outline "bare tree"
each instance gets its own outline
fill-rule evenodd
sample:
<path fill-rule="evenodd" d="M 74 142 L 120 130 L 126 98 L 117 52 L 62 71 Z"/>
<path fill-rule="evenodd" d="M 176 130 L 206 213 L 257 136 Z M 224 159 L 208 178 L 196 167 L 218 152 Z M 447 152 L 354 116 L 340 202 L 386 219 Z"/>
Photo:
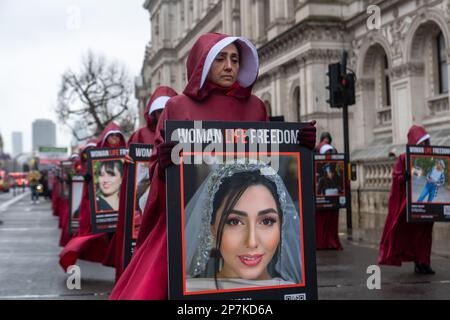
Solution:
<path fill-rule="evenodd" d="M 133 131 L 136 119 L 135 107 L 131 107 L 132 88 L 131 81 L 126 71 L 125 67 L 116 63 L 108 62 L 104 57 L 95 55 L 90 51 L 83 59 L 80 72 L 76 73 L 70 70 L 66 71 L 62 76 L 62 81 L 58 96 L 58 104 L 56 110 L 60 121 L 71 129 L 74 136 L 78 141 L 82 141 L 100 134 L 109 122 L 114 121 L 120 125 L 126 134 Z"/>

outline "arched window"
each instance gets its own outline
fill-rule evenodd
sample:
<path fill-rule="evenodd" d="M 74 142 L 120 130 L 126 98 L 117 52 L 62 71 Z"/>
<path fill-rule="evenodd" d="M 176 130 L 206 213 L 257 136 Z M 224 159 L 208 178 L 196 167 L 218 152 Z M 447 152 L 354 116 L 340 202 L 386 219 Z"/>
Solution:
<path fill-rule="evenodd" d="M 437 37 L 437 56 L 438 54 L 437 61 L 438 70 L 439 86 L 439 93 L 442 94 L 448 93 L 449 91 L 448 70 L 446 54 L 446 49 L 444 36 L 442 32 L 440 32 Z"/>

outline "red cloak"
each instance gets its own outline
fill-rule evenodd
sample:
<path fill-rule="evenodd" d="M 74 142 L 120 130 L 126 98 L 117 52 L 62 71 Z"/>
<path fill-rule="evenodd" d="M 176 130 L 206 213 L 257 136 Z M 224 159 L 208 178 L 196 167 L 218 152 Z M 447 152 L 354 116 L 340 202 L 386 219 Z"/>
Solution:
<path fill-rule="evenodd" d="M 52 203 L 53 215 L 58 217 L 59 215 L 59 208 L 60 194 L 59 196 L 60 189 L 60 185 L 59 178 L 55 176 L 53 180 L 52 193 Z M 60 219 L 59 222 L 59 226 L 58 224 L 59 229 L 61 227 L 60 223 Z"/>
<path fill-rule="evenodd" d="M 134 299 L 145 300 L 167 299 L 168 293 L 167 237 L 166 222 L 166 189 L 165 182 L 161 180 L 158 174 L 157 146 L 165 141 L 159 131 L 164 128 L 165 120 L 239 121 L 268 121 L 266 110 L 263 102 L 255 96 L 251 95 L 252 88 L 257 79 L 259 64 L 256 50 L 246 39 L 229 37 L 225 35 L 215 33 L 201 36 L 194 45 L 187 60 L 188 82 L 183 95 L 177 96 L 168 101 L 157 126 L 154 152 L 150 164 L 151 188 L 138 238 L 137 247 L 130 264 L 124 272 L 113 290 L 110 299 Z M 240 47 L 240 68 L 237 84 L 228 90 L 224 90 L 206 81 L 202 85 L 202 80 L 209 71 L 207 55 L 211 52 L 220 52 L 223 47 L 231 43 L 233 39 L 238 40 Z"/>
<path fill-rule="evenodd" d="M 316 250 L 342 250 L 342 245 L 341 245 L 338 233 L 339 225 L 339 210 L 316 210 L 315 213 L 316 237 Z M 316 146 L 315 152 L 319 154 L 322 147 L 328 144 L 326 141 L 323 141 Z"/>
<path fill-rule="evenodd" d="M 88 184 L 85 182 L 83 189 L 83 194 L 80 206 L 79 224 L 80 226 L 77 235 L 73 237 L 60 254 L 60 264 L 64 270 L 75 264 L 77 259 L 80 259 L 95 262 L 104 262 L 108 248 L 110 239 L 109 235 L 105 233 L 97 234 L 91 234 L 91 217 Z M 119 133 L 122 138 L 120 143 L 117 147 L 125 147 L 126 143 L 120 127 L 113 122 L 110 122 L 98 138 L 96 148 L 106 148 L 111 147 L 107 141 L 108 136 L 115 133 Z"/>
<path fill-rule="evenodd" d="M 69 217 L 69 199 L 67 198 L 61 198 L 60 201 L 60 218 L 61 232 L 59 244 L 63 248 L 70 240 L 72 236 L 69 232 L 68 215 Z M 79 162 L 80 156 L 79 158 L 78 154 L 73 154 L 70 158 L 73 162 L 74 168 L 76 171 L 76 167 Z M 61 183 L 64 185 L 64 182 Z"/>
<path fill-rule="evenodd" d="M 382 236 L 378 261 L 379 265 L 386 265 L 401 266 L 402 262 L 413 262 L 430 265 L 430 261 L 432 242 L 432 235 L 433 223 L 407 223 L 406 218 L 406 179 L 405 175 L 406 169 L 406 154 L 401 154 L 394 167 L 392 174 L 393 179 L 388 204 L 388 214 Z M 408 133 L 408 145 L 415 145 L 430 137 L 422 127 L 413 126 Z"/>
<path fill-rule="evenodd" d="M 135 131 L 130 137 L 128 141 L 128 147 L 132 144 L 154 144 L 155 132 L 156 127 L 154 113 L 151 114 L 151 109 L 157 107 L 154 103 L 158 103 L 162 97 L 162 99 L 176 96 L 177 94 L 174 90 L 169 87 L 161 86 L 156 89 L 150 99 L 144 112 L 144 117 L 146 121 L 146 126 Z M 124 239 L 125 227 L 125 219 L 126 215 L 125 211 L 126 207 L 127 195 L 126 191 L 127 179 L 127 162 L 124 165 L 124 176 L 120 191 L 119 211 L 119 215 L 116 233 L 113 236 L 108 252 L 110 252 L 115 251 L 115 259 L 114 263 L 116 270 L 116 280 L 118 280 L 123 272 L 124 267 L 123 262 Z"/>
<path fill-rule="evenodd" d="M 58 180 L 55 176 L 52 180 L 52 211 L 54 216 L 58 216 L 58 211 L 57 213 L 58 207 L 58 200 L 59 202 L 58 195 L 58 191 L 59 193 L 58 186 Z"/>

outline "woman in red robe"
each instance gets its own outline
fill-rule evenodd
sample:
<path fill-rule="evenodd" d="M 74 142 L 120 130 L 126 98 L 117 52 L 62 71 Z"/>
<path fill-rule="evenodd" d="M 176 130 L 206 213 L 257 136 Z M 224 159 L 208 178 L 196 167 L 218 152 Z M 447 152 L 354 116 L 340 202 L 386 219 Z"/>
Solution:
<path fill-rule="evenodd" d="M 52 205 L 53 215 L 58 217 L 59 215 L 59 204 L 60 198 L 59 193 L 60 183 L 59 179 L 56 175 L 56 168 L 53 174 L 52 189 Z M 60 220 L 58 226 L 61 227 L 60 224 Z"/>
<path fill-rule="evenodd" d="M 109 299 L 168 299 L 168 283 L 166 213 L 165 169 L 172 164 L 170 156 L 173 144 L 164 142 L 163 131 L 165 120 L 232 121 L 247 121 L 251 122 L 268 121 L 265 105 L 260 99 L 251 94 L 252 88 L 258 77 L 259 63 L 257 51 L 253 44 L 243 37 L 233 37 L 216 33 L 210 33 L 202 36 L 197 40 L 190 52 L 187 62 L 188 83 L 183 94 L 169 100 L 157 126 L 154 152 L 150 164 L 151 188 L 137 242 L 137 249 L 129 265 L 117 283 Z M 315 142 L 315 127 L 311 125 L 311 135 L 305 134 L 303 142 L 309 143 L 311 150 Z"/>
<path fill-rule="evenodd" d="M 316 234 L 316 250 L 342 250 L 342 246 L 340 242 L 338 233 L 339 221 L 339 210 L 334 209 L 330 210 L 315 210 Z M 332 140 L 330 134 L 326 135 L 322 134 L 323 139 L 321 139 L 321 143 L 315 148 L 315 152 L 323 155 L 336 153 L 336 149 L 329 144 Z"/>
<path fill-rule="evenodd" d="M 132 134 L 129 139 L 127 144 L 128 148 L 132 144 L 148 144 L 153 145 L 155 138 L 155 130 L 160 116 L 165 107 L 166 102 L 172 97 L 176 96 L 177 94 L 171 87 L 161 86 L 155 90 L 148 103 L 144 112 L 144 117 L 146 121 L 146 126 L 139 129 Z M 124 174 L 120 191 L 119 215 L 116 233 L 114 235 L 109 248 L 107 256 L 109 257 L 106 262 L 111 262 L 113 256 L 114 258 L 114 265 L 116 269 L 116 281 L 120 278 L 124 268 L 123 261 L 125 217 L 126 202 L 127 168 L 127 164 L 125 161 L 124 168 Z"/>
<path fill-rule="evenodd" d="M 61 232 L 59 244 L 63 248 L 70 240 L 72 236 L 69 232 L 68 218 L 69 212 L 69 202 L 68 195 L 69 197 L 68 193 L 66 198 L 61 198 L 60 201 L 60 214 L 59 216 L 60 220 Z M 71 160 L 73 164 L 75 169 L 76 164 L 79 162 L 80 156 L 77 154 L 72 154 L 69 160 Z M 60 183 L 62 184 L 62 188 L 64 188 L 64 180 Z"/>
<path fill-rule="evenodd" d="M 430 263 L 433 223 L 407 223 L 406 218 L 406 182 L 407 178 L 406 163 L 406 154 L 401 154 L 393 169 L 392 175 L 393 179 L 391 189 L 388 206 L 388 213 L 381 241 L 378 262 L 381 265 L 401 266 L 403 262 L 415 262 L 415 273 L 431 275 L 435 273 L 431 268 Z M 415 145 L 430 146 L 430 137 L 423 127 L 416 126 L 412 126 L 408 134 L 408 145 Z"/>
<path fill-rule="evenodd" d="M 100 263 L 104 261 L 111 237 L 106 233 L 96 234 L 91 234 L 91 216 L 88 185 L 86 182 L 84 185 L 82 201 L 80 205 L 79 228 L 77 235 L 73 237 L 60 254 L 60 264 L 64 270 L 76 263 L 77 259 L 80 259 Z M 125 139 L 121 129 L 117 124 L 111 121 L 106 127 L 98 139 L 96 147 L 97 148 L 126 147 Z M 92 178 L 88 173 L 86 176 Z"/>

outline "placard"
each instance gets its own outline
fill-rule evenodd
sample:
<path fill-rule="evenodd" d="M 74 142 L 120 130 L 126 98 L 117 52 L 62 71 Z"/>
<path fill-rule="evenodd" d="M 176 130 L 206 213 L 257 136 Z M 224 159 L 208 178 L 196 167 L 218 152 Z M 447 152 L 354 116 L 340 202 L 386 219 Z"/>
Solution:
<path fill-rule="evenodd" d="M 406 165 L 408 169 L 407 180 L 407 222 L 431 222 L 435 221 L 446 222 L 450 222 L 450 187 L 449 183 L 450 179 L 449 173 L 450 157 L 450 147 L 431 147 L 407 146 Z"/>
<path fill-rule="evenodd" d="M 89 184 L 90 196 L 92 233 L 114 233 L 117 227 L 119 203 L 119 198 L 120 188 L 123 177 L 123 160 L 128 150 L 124 148 L 104 148 L 98 149 L 88 150 L 88 172 L 92 175 L 92 179 Z"/>
<path fill-rule="evenodd" d="M 81 203 L 83 193 L 84 181 L 84 176 L 72 176 L 69 192 L 69 213 L 68 217 L 69 221 L 68 225 L 69 227 L 69 234 L 75 234 L 79 227 L 79 211 Z"/>
<path fill-rule="evenodd" d="M 315 202 L 317 210 L 329 210 L 345 208 L 347 207 L 347 201 L 345 184 L 346 174 L 346 169 L 345 154 L 320 155 L 316 154 L 314 158 L 315 186 Z"/>
<path fill-rule="evenodd" d="M 173 160 L 176 165 L 167 169 L 167 210 L 169 273 L 169 299 L 261 299 L 304 300 L 317 299 L 313 179 L 313 156 L 311 151 L 298 145 L 298 133 L 303 124 L 281 123 L 179 122 L 166 121 L 166 140 L 179 142 L 171 154 L 181 156 Z"/>
<path fill-rule="evenodd" d="M 127 175 L 127 194 L 125 226 L 124 239 L 124 252 L 123 256 L 125 269 L 130 261 L 135 248 L 137 238 L 145 207 L 150 190 L 149 163 L 153 146 L 146 144 L 131 144 L 129 148 L 129 155 L 132 160 L 133 158 L 134 163 L 128 164 Z"/>

